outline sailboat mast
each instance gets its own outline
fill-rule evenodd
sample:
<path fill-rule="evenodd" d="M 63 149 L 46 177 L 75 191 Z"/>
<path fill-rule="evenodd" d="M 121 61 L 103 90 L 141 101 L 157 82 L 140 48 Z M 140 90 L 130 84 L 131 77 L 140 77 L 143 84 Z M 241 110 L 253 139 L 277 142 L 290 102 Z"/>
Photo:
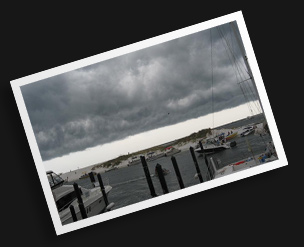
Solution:
<path fill-rule="evenodd" d="M 247 58 L 245 49 L 241 42 L 241 41 L 238 34 L 235 26 L 233 22 L 230 22 L 230 24 L 232 28 L 236 39 L 239 47 L 241 51 L 243 59 L 249 74 L 251 81 L 252 79 L 253 86 L 255 90 L 257 97 L 258 100 L 261 108 L 264 114 L 264 112 L 263 108 L 258 92 L 253 75 L 252 71 L 248 62 L 248 58 Z"/>

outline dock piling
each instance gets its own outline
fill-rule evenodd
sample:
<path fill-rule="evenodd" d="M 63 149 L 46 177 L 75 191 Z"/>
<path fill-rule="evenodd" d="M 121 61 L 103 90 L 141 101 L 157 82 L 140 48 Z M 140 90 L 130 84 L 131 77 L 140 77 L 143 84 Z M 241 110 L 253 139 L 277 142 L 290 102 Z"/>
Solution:
<path fill-rule="evenodd" d="M 200 183 L 203 183 L 204 182 L 201 174 L 200 169 L 198 165 L 198 163 L 195 155 L 194 148 L 192 147 L 190 147 L 190 151 L 192 156 L 192 158 L 194 162 L 195 167 L 197 172 Z"/>
<path fill-rule="evenodd" d="M 74 207 L 75 206 L 71 205 L 69 206 L 73 221 L 74 222 L 78 221 L 77 220 L 77 218 Z"/>
<path fill-rule="evenodd" d="M 169 193 L 169 192 L 166 181 L 164 177 L 163 170 L 160 164 L 157 163 L 156 168 L 157 175 L 160 181 L 162 189 L 163 189 L 163 193 L 165 194 Z"/>
<path fill-rule="evenodd" d="M 207 166 L 208 172 L 208 173 L 210 180 L 214 179 L 214 175 L 211 168 L 210 169 L 210 165 L 207 158 L 207 154 L 205 152 L 202 144 L 200 140 L 199 143 L 199 144 L 202 151 L 206 166 Z"/>
<path fill-rule="evenodd" d="M 91 182 L 94 183 L 96 182 L 93 172 L 90 172 L 89 175 Z"/>
<path fill-rule="evenodd" d="M 102 194 L 103 194 L 103 196 L 106 206 L 110 205 L 109 204 L 106 191 L 105 190 L 104 186 L 100 173 L 98 173 L 97 176 L 100 186 Z"/>
<path fill-rule="evenodd" d="M 185 188 L 184 187 L 184 184 L 182 179 L 181 174 L 179 170 L 177 162 L 175 157 L 173 156 L 172 155 L 171 160 L 173 165 L 177 178 L 178 181 L 181 189 Z"/>
<path fill-rule="evenodd" d="M 74 182 L 73 186 L 78 200 L 78 203 L 82 218 L 83 219 L 87 218 L 87 214 L 85 209 L 81 195 L 80 190 L 77 183 Z"/>
<path fill-rule="evenodd" d="M 156 197 L 158 195 L 156 195 L 154 187 L 152 181 L 148 167 L 147 163 L 144 156 L 140 156 L 141 161 L 144 171 L 148 184 L 150 191 L 152 197 Z"/>

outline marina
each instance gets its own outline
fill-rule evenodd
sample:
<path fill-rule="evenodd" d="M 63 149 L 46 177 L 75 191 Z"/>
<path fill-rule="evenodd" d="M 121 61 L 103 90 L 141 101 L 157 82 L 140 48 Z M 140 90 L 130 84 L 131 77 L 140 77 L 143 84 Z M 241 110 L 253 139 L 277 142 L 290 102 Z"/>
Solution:
<path fill-rule="evenodd" d="M 101 213 L 130 205 L 154 197 L 211 180 L 260 165 L 265 165 L 269 162 L 277 159 L 270 132 L 267 129 L 266 119 L 260 104 L 256 104 L 258 114 L 254 115 L 251 100 L 246 93 L 246 82 L 251 79 L 254 90 L 250 89 L 252 95 L 256 90 L 253 76 L 244 51 L 237 34 L 235 25 L 230 22 L 230 27 L 233 32 L 241 50 L 247 73 L 243 79 L 239 72 L 239 85 L 251 114 L 245 118 L 220 127 L 214 128 L 214 93 L 214 82 L 213 67 L 212 34 L 210 30 L 211 46 L 211 102 L 212 128 L 202 130 L 205 136 L 201 135 L 199 139 L 189 136 L 171 141 L 157 146 L 153 146 L 149 149 L 143 149 L 136 152 L 113 159 L 93 167 L 94 171 L 87 171 L 76 181 L 72 181 L 77 198 L 78 206 L 78 214 L 81 213 L 82 218 L 86 218 L 91 204 L 89 202 L 85 207 L 82 201 L 83 194 L 79 195 L 78 185 L 85 189 L 88 195 L 93 195 L 96 188 L 95 181 L 96 171 L 103 197 L 98 202 L 104 201 Z M 78 220 L 73 203 L 77 206 L 75 200 L 71 203 L 70 212 L 65 212 L 74 222 Z M 112 189 L 109 198 L 113 202 L 108 210 L 107 195 L 102 180 L 108 181 L 106 187 Z M 218 27 L 218 32 L 223 39 L 225 45 L 229 48 L 231 46 Z M 260 101 L 257 93 L 253 101 Z M 103 171 L 103 179 L 98 171 Z M 92 216 L 97 214 L 96 209 Z M 238 64 L 234 61 L 236 69 Z M 169 172 L 174 169 L 175 173 Z M 234 56 L 233 51 L 230 56 Z M 89 179 L 86 174 L 90 174 Z"/>
<path fill-rule="evenodd" d="M 267 165 L 267 162 L 277 159 L 274 155 L 270 160 L 262 160 L 266 153 L 267 144 L 272 141 L 271 134 L 262 135 L 258 134 L 253 134 L 245 137 L 238 136 L 233 139 L 237 144 L 235 147 L 211 154 L 207 156 L 209 163 L 214 165 L 218 171 L 213 179 L 235 172 L 240 172 L 245 169 L 258 165 Z M 143 165 L 141 161 L 140 165 L 128 166 L 113 170 L 110 172 L 101 174 L 103 181 L 106 181 L 105 185 L 111 185 L 112 189 L 108 196 L 109 201 L 116 203 L 112 210 L 113 210 L 133 204 L 151 198 L 151 193 Z M 176 174 L 174 164 L 172 158 L 173 156 L 177 164 L 184 188 L 200 183 L 197 174 L 197 169 L 190 150 L 194 145 L 188 145 L 187 148 L 171 156 L 163 156 L 153 160 L 146 159 L 146 162 L 155 192 L 155 196 L 162 195 L 164 192 L 159 176 L 155 176 L 156 165 L 160 165 L 163 170 L 170 171 L 165 173 L 165 180 L 168 193 L 181 189 L 180 180 Z M 210 179 L 210 167 L 208 168 L 204 155 L 195 152 L 195 156 L 200 173 L 202 178 L 202 182 L 208 182 Z M 263 115 L 256 115 L 255 119 L 244 119 L 225 126 L 225 128 L 229 128 L 237 129 L 252 123 L 258 124 L 263 121 Z M 86 188 L 92 188 L 92 184 L 89 178 L 73 181 Z M 71 184 L 74 182 L 69 182 L 66 184 Z M 234 166 L 231 164 L 237 164 Z"/>

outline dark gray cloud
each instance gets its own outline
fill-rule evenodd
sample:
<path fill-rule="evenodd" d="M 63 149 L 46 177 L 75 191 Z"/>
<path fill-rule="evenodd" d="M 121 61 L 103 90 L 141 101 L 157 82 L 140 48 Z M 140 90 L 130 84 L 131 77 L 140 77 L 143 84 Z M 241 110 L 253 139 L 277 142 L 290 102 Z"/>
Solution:
<path fill-rule="evenodd" d="M 128 54 L 37 82 L 26 85 L 21 88 L 24 99 L 43 160 L 46 160 L 73 152 L 83 150 L 87 148 L 125 138 L 128 136 L 202 116 L 211 112 L 211 98 L 213 85 L 214 110 L 218 111 L 244 103 L 244 97 L 238 85 L 235 71 L 217 29 L 212 29 L 213 82 L 212 80 L 210 30 L 203 31 Z M 227 41 L 232 43 L 232 32 L 228 25 L 223 25 L 222 30 Z M 243 64 L 243 62 L 235 42 L 232 48 L 235 53 L 235 60 Z"/>

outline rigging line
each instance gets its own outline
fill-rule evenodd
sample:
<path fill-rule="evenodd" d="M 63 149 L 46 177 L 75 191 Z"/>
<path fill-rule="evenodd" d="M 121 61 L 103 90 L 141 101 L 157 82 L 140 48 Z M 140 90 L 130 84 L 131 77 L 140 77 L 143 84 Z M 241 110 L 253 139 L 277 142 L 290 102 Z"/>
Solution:
<path fill-rule="evenodd" d="M 239 74 L 240 78 L 241 81 L 242 79 L 242 77 L 238 67 L 237 66 L 237 65 L 233 59 L 234 58 L 231 58 L 229 51 L 228 51 L 226 46 L 225 43 L 223 35 L 220 29 L 219 28 L 218 26 L 217 29 L 220 36 L 223 39 L 221 39 L 226 52 L 229 59 L 233 67 L 236 74 L 236 78 L 237 76 L 237 72 Z M 238 78 L 235 79 L 237 79 L 238 82 Z"/>
<path fill-rule="evenodd" d="M 229 52 L 227 48 L 228 46 L 226 41 L 226 45 L 225 43 L 225 39 L 223 34 L 219 27 L 217 27 L 218 32 L 220 36 L 223 39 L 221 39 L 226 52 L 230 61 L 234 68 L 235 72 L 239 74 L 240 80 L 241 82 L 242 78 L 242 74 L 243 75 L 245 79 L 245 77 L 239 67 L 237 63 L 236 64 L 236 60 L 235 58 L 231 52 L 231 51 Z M 231 57 L 232 55 L 232 59 Z"/>
<path fill-rule="evenodd" d="M 261 109 L 257 101 L 258 101 L 258 99 L 250 84 L 249 83 L 251 82 L 248 82 L 248 85 L 247 85 L 251 93 L 253 101 L 258 113 L 261 112 Z"/>
<path fill-rule="evenodd" d="M 212 98 L 212 130 L 214 127 L 214 102 L 213 87 L 213 58 L 212 47 L 213 49 L 212 44 L 212 29 L 210 29 L 210 34 L 211 50 L 211 82 Z"/>
<path fill-rule="evenodd" d="M 248 79 L 241 82 L 239 83 L 243 83 L 243 87 L 246 89 L 246 93 L 248 96 L 247 95 L 248 102 L 251 106 L 251 102 L 249 101 L 252 101 L 252 104 L 255 106 L 257 113 L 260 113 L 260 109 L 261 110 L 257 101 L 258 99 L 256 97 L 255 93 L 253 91 L 251 86 L 250 85 L 251 78 Z M 244 90 L 243 93 L 245 93 Z M 245 83 L 247 82 L 248 84 Z"/>
<path fill-rule="evenodd" d="M 239 85 L 244 97 L 249 110 L 253 116 L 253 111 L 248 98 L 245 92 L 244 91 L 243 87 L 242 86 L 240 82 Z"/>
<path fill-rule="evenodd" d="M 252 90 L 252 89 L 249 83 L 251 82 L 247 81 L 246 80 L 247 84 L 244 81 L 244 88 L 246 88 L 246 92 L 248 95 L 248 99 L 253 102 L 250 102 L 251 105 L 252 103 L 255 107 L 258 114 L 259 112 L 259 108 L 256 102 L 257 98 L 256 100 L 255 94 Z"/>
<path fill-rule="evenodd" d="M 236 23 L 230 22 L 230 26 L 231 25 L 233 30 L 235 34 L 236 39 L 239 45 L 239 47 L 242 53 L 243 58 L 249 73 L 250 73 L 250 77 L 252 78 L 253 86 L 254 90 L 256 91 L 256 95 L 258 98 L 260 106 L 262 110 L 262 113 L 265 115 L 263 108 L 263 106 L 261 102 L 255 81 L 254 76 L 250 67 L 247 55 L 246 56 L 246 51 L 244 45 L 241 41 L 240 33 L 238 32 L 237 31 L 237 27 Z"/>
<path fill-rule="evenodd" d="M 256 98 L 254 93 L 250 85 L 251 84 L 247 84 L 247 86 L 250 92 L 250 94 L 252 97 L 252 98 L 254 101 L 258 99 Z M 248 83 L 250 83 L 249 81 Z"/>
<path fill-rule="evenodd" d="M 227 38 L 225 38 L 227 37 L 223 35 L 223 37 L 225 40 L 227 44 L 227 46 L 229 49 L 231 53 L 235 60 L 236 62 L 237 60 L 235 56 L 235 53 L 231 50 L 233 50 L 232 48 L 232 44 L 228 42 Z M 241 63 L 242 67 L 243 67 L 244 71 L 246 71 L 249 76 L 249 73 L 245 65 Z M 231 29 L 231 26 L 230 27 Z"/>
<path fill-rule="evenodd" d="M 218 26 L 217 29 L 223 43 L 223 45 L 230 61 L 234 69 L 236 80 L 237 82 L 240 81 L 238 84 L 239 84 L 240 88 L 245 99 L 245 101 L 249 110 L 252 116 L 253 114 L 254 116 L 253 111 L 250 102 L 241 84 L 241 82 L 247 81 L 245 80 L 242 81 L 242 74 L 244 77 L 243 73 L 241 73 L 240 69 L 236 63 L 235 60 L 235 58 L 231 58 L 229 51 L 227 49 L 226 45 L 229 46 L 226 44 L 225 46 L 224 36 L 222 32 Z M 250 80 L 250 77 L 249 79 L 246 80 Z M 238 78 L 239 76 L 239 80 Z"/>
<path fill-rule="evenodd" d="M 241 73 L 240 69 L 237 64 L 236 65 L 235 59 L 231 58 L 229 51 L 227 49 L 224 39 L 222 31 L 218 28 L 217 29 L 223 43 L 223 45 L 225 49 L 229 59 L 234 69 L 235 76 L 236 78 L 236 82 L 240 81 L 238 82 L 239 85 L 246 102 L 248 108 L 252 115 L 253 115 L 252 109 L 246 94 L 245 93 L 241 85 L 241 82 L 246 80 L 242 80 L 242 74 L 245 77 L 243 73 Z"/>
<path fill-rule="evenodd" d="M 237 61 L 237 60 L 233 51 L 232 50 L 231 46 L 227 40 L 227 39 L 224 35 L 222 31 L 221 32 L 220 27 L 218 27 L 222 34 L 222 36 L 226 43 L 228 48 L 230 51 L 235 61 Z M 241 64 L 243 68 L 245 72 L 246 70 L 246 72 L 250 77 L 249 73 L 244 64 L 241 63 Z"/>
<path fill-rule="evenodd" d="M 247 85 L 244 83 L 243 85 L 245 89 L 247 95 L 248 101 L 248 102 L 251 106 L 252 104 L 255 105 L 255 100 L 257 99 L 254 99 L 252 91 L 249 85 Z M 258 107 L 257 109 L 257 114 L 258 112 Z M 251 94 L 250 92 L 251 90 Z M 252 100 L 251 98 L 252 96 Z"/>
<path fill-rule="evenodd" d="M 249 73 L 246 68 L 244 64 L 239 61 L 236 57 L 234 51 L 233 53 L 231 46 L 232 48 L 232 46 L 223 35 L 223 37 L 227 44 L 227 46 L 234 60 L 234 62 L 236 66 L 237 67 L 240 74 L 242 74 L 243 78 L 246 78 L 247 77 L 246 74 L 249 76 L 250 76 Z"/>
<path fill-rule="evenodd" d="M 248 90 L 245 85 L 242 86 L 241 82 L 245 82 L 246 81 L 251 80 L 251 78 L 243 80 L 242 79 L 243 77 L 246 78 L 238 63 L 237 62 L 236 57 L 235 57 L 233 52 L 232 51 L 231 46 L 225 37 L 222 30 L 221 31 L 220 27 L 217 27 L 218 32 L 221 38 L 225 49 L 229 59 L 232 64 L 233 65 L 236 78 L 236 81 L 238 81 L 238 76 L 240 79 L 238 85 L 239 83 L 239 85 L 246 102 L 248 108 L 252 116 L 253 114 L 254 116 L 253 110 L 253 106 L 251 105 L 251 101 L 248 95 L 250 93 L 247 93 Z M 250 76 L 248 72 L 249 71 L 246 71 L 249 76 Z M 229 52 L 227 49 L 228 46 Z M 232 55 L 233 58 L 231 58 Z"/>

